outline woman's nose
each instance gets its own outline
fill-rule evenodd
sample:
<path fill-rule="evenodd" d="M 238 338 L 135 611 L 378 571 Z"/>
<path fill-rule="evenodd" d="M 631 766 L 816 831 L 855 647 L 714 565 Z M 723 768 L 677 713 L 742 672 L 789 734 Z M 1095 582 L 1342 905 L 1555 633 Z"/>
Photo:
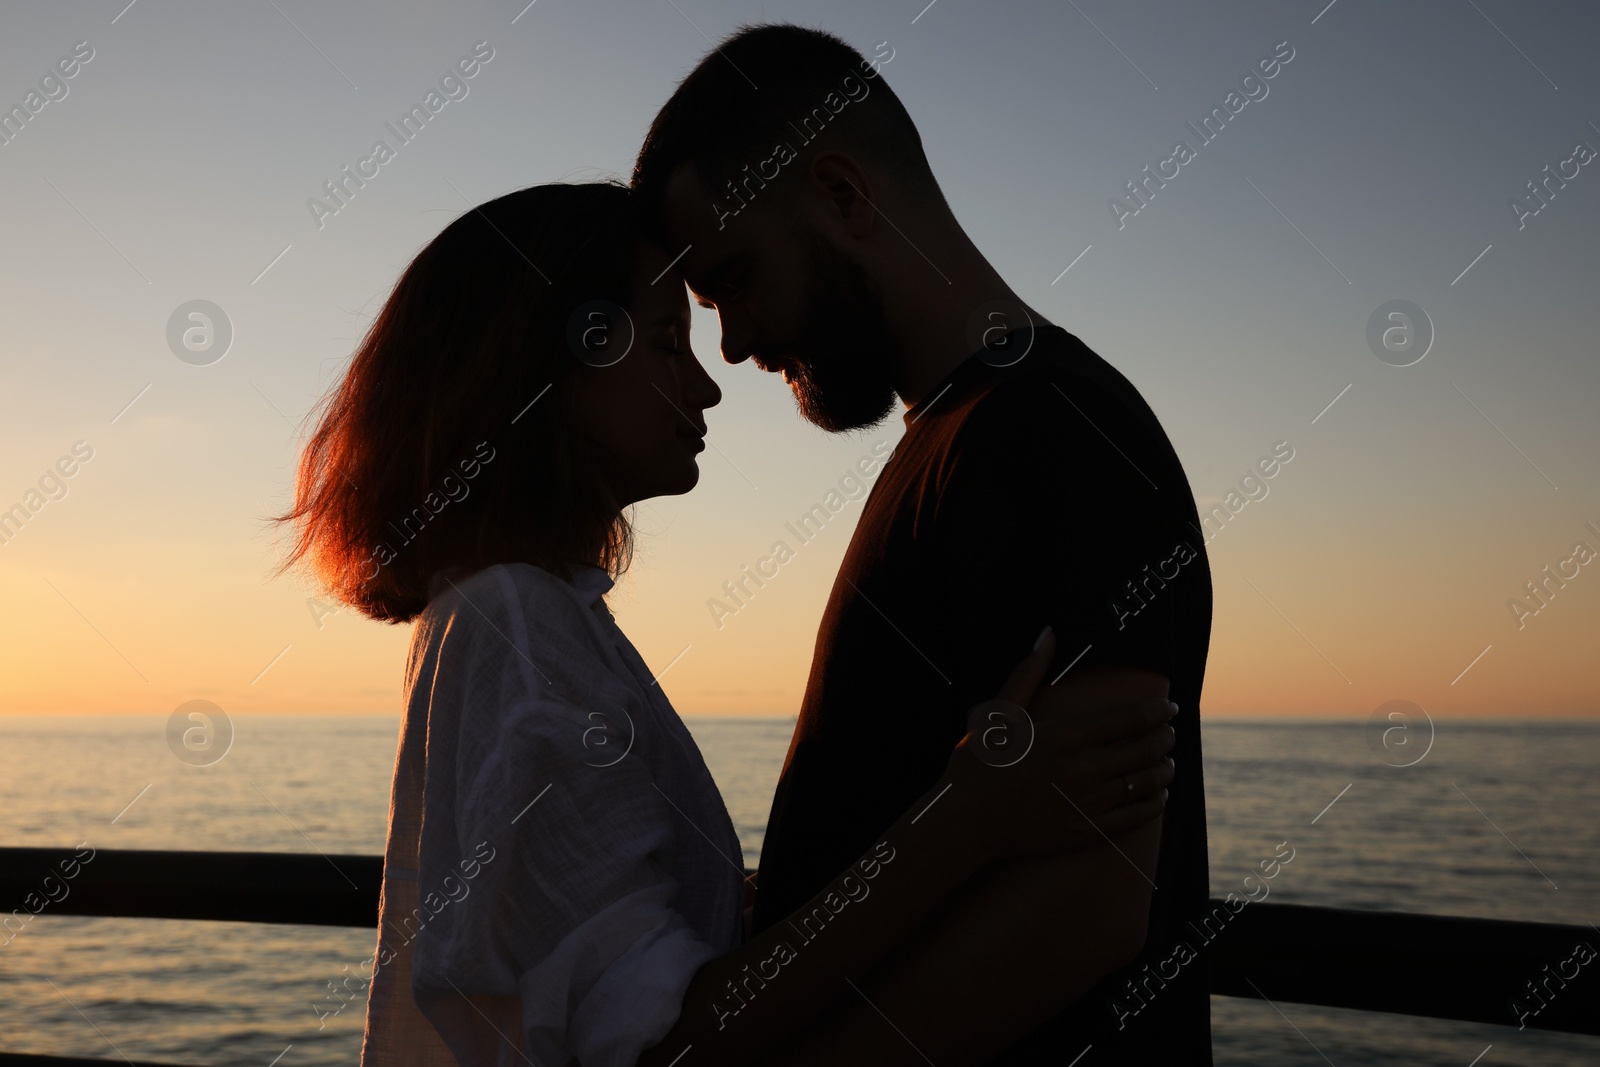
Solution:
<path fill-rule="evenodd" d="M 721 388 L 705 369 L 698 358 L 693 358 L 689 379 L 686 383 L 686 398 L 689 402 L 702 409 L 713 407 L 720 403 L 722 396 Z"/>

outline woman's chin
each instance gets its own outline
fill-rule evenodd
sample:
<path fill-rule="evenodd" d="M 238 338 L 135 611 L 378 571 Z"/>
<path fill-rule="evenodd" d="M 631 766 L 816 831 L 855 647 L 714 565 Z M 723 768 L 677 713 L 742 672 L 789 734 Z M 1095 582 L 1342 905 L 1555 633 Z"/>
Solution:
<path fill-rule="evenodd" d="M 649 495 L 650 497 L 683 495 L 694 489 L 698 483 L 700 474 L 696 460 L 688 457 L 679 471 L 656 480 Z"/>

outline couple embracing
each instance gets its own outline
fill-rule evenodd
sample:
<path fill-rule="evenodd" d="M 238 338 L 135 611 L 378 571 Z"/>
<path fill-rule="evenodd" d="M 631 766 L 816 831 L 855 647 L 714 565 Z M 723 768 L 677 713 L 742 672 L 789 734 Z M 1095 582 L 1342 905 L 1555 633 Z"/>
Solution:
<path fill-rule="evenodd" d="M 1202 546 L 1168 569 L 1199 525 L 1185 474 L 1156 417 L 1125 377 L 1015 294 L 966 235 L 940 192 L 914 124 L 873 60 L 820 30 L 764 24 L 726 38 L 683 81 L 652 123 L 630 181 L 525 188 L 460 215 L 408 265 L 334 391 L 300 460 L 293 557 L 374 620 L 413 623 L 361 1063 L 614 1067 L 764 1064 L 1210 1064 L 1205 962 L 1153 984 L 1149 975 L 1208 899 L 1199 705 L 1211 620 L 1211 582 Z M 783 376 L 805 420 L 834 433 L 874 427 L 901 406 L 905 434 L 873 482 L 825 608 L 799 718 L 771 810 L 758 873 L 746 879 L 731 818 L 689 732 L 605 603 L 631 552 L 630 504 L 693 489 L 718 388 L 689 346 L 689 296 L 719 315 L 722 358 Z M 465 460 L 476 470 L 472 489 L 375 566 L 372 547 Z"/>

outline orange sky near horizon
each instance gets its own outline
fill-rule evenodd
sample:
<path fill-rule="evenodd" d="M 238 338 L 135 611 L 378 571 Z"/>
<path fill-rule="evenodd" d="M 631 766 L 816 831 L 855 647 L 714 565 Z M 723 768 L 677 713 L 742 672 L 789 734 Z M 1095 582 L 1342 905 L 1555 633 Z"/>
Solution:
<path fill-rule="evenodd" d="M 1248 504 L 1208 541 L 1216 607 L 1202 711 L 1207 718 L 1292 717 L 1364 718 L 1388 699 L 1414 700 L 1434 716 L 1591 717 L 1600 712 L 1600 685 L 1589 668 L 1600 623 L 1600 580 L 1583 565 L 1562 589 L 1546 578 L 1546 604 L 1518 626 L 1510 598 L 1532 605 L 1522 586 L 1559 567 L 1579 540 L 1600 551 L 1600 540 L 1578 523 L 1551 523 L 1543 557 L 1519 547 L 1523 523 L 1465 516 L 1449 538 L 1420 523 L 1386 528 L 1383 550 L 1334 552 L 1341 539 L 1358 536 L 1361 522 L 1329 496 L 1318 501 L 1316 452 L 1303 445 L 1272 481 L 1270 495 Z M 200 537 L 168 549 L 184 559 L 185 596 L 163 595 L 163 578 L 63 559 L 34 576 L 0 564 L 0 596 L 21 609 L 0 619 L 6 665 L 0 713 L 167 712 L 188 699 L 208 698 L 232 713 L 398 713 L 409 627 L 373 623 L 285 580 L 265 583 L 272 542 L 261 535 L 231 543 Z M 798 711 L 819 616 L 859 506 L 852 502 L 739 610 L 718 620 L 708 602 L 726 602 L 721 583 L 765 553 L 771 539 L 793 540 L 775 515 L 766 535 L 728 532 L 717 512 L 691 495 L 641 505 L 638 558 L 610 596 L 613 609 L 683 715 L 788 716 Z M 838 455 L 842 472 L 864 440 L 815 442 Z M 122 563 L 160 550 L 152 544 L 118 549 Z M 796 494 L 784 514 L 800 514 L 820 492 Z M 714 479 L 717 459 L 701 460 Z"/>

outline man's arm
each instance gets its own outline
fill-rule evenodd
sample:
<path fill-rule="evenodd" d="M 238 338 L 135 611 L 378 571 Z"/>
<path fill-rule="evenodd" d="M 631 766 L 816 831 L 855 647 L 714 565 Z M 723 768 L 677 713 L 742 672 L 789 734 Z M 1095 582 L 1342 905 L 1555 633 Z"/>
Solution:
<path fill-rule="evenodd" d="M 982 868 L 921 931 L 864 978 L 853 979 L 861 991 L 841 1000 L 808 1036 L 768 1064 L 925 1064 L 922 1052 L 937 1049 L 940 1066 L 988 1061 L 1136 956 L 1144 944 L 1162 826 L 1160 818 L 1109 837 L 1099 845 L 1049 859 L 999 862 Z M 1168 680 L 1152 670 L 1099 666 L 1069 674 L 1056 685 L 1041 687 L 1028 707 L 1034 716 L 1082 714 L 1086 706 L 1115 704 L 1144 697 L 1167 697 Z M 1063 814 L 1071 814 L 1068 799 L 1062 798 Z"/>

